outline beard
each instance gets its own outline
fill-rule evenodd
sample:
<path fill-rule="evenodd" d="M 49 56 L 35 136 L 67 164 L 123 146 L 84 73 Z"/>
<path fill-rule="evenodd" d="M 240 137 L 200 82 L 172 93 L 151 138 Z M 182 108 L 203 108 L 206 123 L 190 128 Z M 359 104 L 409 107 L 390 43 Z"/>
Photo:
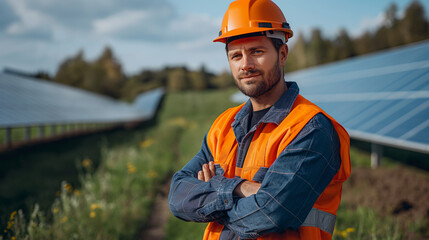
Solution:
<path fill-rule="evenodd" d="M 265 94 L 271 90 L 280 82 L 281 78 L 281 72 L 280 65 L 277 60 L 276 63 L 269 71 L 265 79 L 264 71 L 260 70 L 254 69 L 241 73 L 234 79 L 235 84 L 240 91 L 245 95 L 251 98 L 257 98 Z M 253 81 L 248 84 L 240 83 L 240 79 L 251 75 L 253 74 L 260 74 L 263 80 Z"/>

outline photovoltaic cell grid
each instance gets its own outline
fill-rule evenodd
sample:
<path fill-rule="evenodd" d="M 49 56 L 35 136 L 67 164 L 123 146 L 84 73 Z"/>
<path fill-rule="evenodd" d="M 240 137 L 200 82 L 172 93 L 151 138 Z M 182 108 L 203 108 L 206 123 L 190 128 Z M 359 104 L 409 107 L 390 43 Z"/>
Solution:
<path fill-rule="evenodd" d="M 346 128 L 352 138 L 358 139 L 370 142 L 402 148 L 425 153 L 429 153 L 429 40 L 415 44 L 385 51 L 308 69 L 294 72 L 285 76 L 286 81 L 296 81 L 300 88 L 300 93 L 305 97 L 315 103 L 332 116 Z"/>
<path fill-rule="evenodd" d="M 8 74 L 0 73 L 0 127 L 4 128 L 9 127 L 14 127 L 57 124 L 74 123 L 112 123 L 144 120 L 153 116 L 156 107 L 164 92 L 160 89 L 154 91 L 140 96 L 134 105 L 118 101 L 101 95 L 51 82 Z"/>

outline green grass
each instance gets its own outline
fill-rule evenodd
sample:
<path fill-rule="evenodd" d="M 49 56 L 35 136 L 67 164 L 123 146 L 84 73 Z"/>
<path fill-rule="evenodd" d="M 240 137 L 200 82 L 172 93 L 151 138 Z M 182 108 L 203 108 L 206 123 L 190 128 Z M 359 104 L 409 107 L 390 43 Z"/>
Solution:
<path fill-rule="evenodd" d="M 156 131 L 148 131 L 146 138 L 142 138 L 140 143 L 133 146 L 121 146 L 104 150 L 101 163 L 96 172 L 92 173 L 93 166 L 91 159 L 85 159 L 80 167 L 81 187 L 76 191 L 71 184 L 63 182 L 59 197 L 48 211 L 39 209 L 37 205 L 28 220 L 20 210 L 15 217 L 13 226 L 7 229 L 6 237 L 16 236 L 20 239 L 135 239 L 142 227 L 147 223 L 150 212 L 152 202 L 160 184 L 171 175 L 174 158 L 172 153 L 164 150 L 175 145 L 181 128 L 174 125 L 162 126 Z"/>
<path fill-rule="evenodd" d="M 394 219 L 390 217 L 382 217 L 372 210 L 368 208 L 361 207 L 354 209 L 347 207 L 347 203 L 342 202 L 338 211 L 337 219 L 333 239 L 336 240 L 346 239 L 361 240 L 374 240 L 378 239 L 389 240 L 399 240 L 402 236 L 400 230 L 400 226 L 398 222 L 394 221 Z"/>

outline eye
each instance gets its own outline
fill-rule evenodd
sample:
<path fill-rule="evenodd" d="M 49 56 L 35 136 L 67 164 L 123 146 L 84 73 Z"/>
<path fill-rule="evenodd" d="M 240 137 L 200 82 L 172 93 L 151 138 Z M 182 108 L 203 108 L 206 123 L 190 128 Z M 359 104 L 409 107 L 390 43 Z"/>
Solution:
<path fill-rule="evenodd" d="M 263 50 L 260 49 L 256 49 L 252 51 L 252 54 L 257 55 L 259 55 L 263 53 Z"/>
<path fill-rule="evenodd" d="M 241 56 L 241 54 L 239 53 L 233 53 L 235 54 L 231 54 L 230 59 L 233 60 L 239 59 Z"/>

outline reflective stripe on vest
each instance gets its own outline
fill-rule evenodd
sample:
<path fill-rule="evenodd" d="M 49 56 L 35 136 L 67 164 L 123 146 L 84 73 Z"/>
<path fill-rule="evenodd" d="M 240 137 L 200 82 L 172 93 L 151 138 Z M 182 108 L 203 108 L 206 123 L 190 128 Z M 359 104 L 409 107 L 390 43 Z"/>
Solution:
<path fill-rule="evenodd" d="M 334 230 L 336 218 L 336 216 L 330 213 L 320 210 L 316 208 L 312 208 L 305 220 L 302 224 L 301 227 L 305 226 L 312 227 L 316 227 L 322 230 L 331 234 L 332 235 Z"/>

